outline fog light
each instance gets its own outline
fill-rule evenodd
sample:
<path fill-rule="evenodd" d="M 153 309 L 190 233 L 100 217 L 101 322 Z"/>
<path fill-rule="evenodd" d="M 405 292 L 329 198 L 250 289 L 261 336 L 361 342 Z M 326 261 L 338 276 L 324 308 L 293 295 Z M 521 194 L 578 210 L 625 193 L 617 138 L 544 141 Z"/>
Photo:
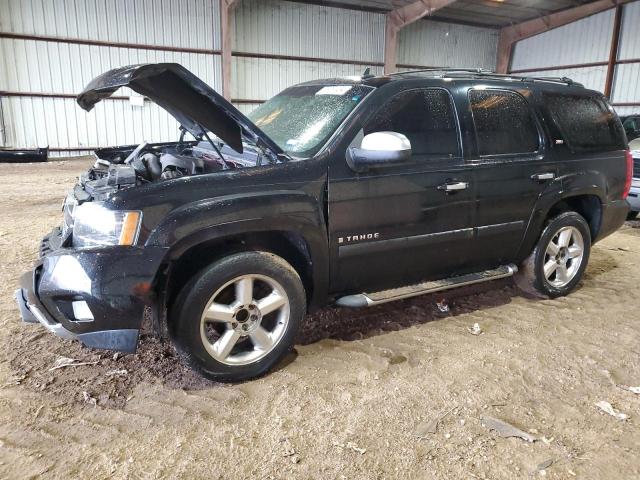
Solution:
<path fill-rule="evenodd" d="M 72 301 L 73 314 L 76 321 L 81 322 L 86 322 L 93 321 L 94 319 L 93 315 L 86 301 Z"/>

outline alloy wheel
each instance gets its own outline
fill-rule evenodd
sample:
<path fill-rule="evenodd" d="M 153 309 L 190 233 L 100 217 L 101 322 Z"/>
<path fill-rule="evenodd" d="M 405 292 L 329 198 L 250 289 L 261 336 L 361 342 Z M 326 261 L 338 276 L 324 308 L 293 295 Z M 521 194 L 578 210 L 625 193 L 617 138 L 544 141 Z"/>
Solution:
<path fill-rule="evenodd" d="M 567 226 L 560 229 L 552 238 L 546 248 L 543 269 L 544 276 L 547 282 L 552 286 L 558 288 L 563 288 L 573 280 L 580 268 L 584 254 L 584 240 L 582 234 L 576 227 L 571 226 Z"/>
<path fill-rule="evenodd" d="M 202 313 L 200 331 L 203 344 L 208 353 L 218 362 L 229 365 L 246 365 L 256 362 L 272 351 L 285 334 L 290 317 L 290 306 L 288 297 L 282 286 L 272 278 L 262 275 L 252 274 L 237 277 L 225 284 L 213 294 Z"/>

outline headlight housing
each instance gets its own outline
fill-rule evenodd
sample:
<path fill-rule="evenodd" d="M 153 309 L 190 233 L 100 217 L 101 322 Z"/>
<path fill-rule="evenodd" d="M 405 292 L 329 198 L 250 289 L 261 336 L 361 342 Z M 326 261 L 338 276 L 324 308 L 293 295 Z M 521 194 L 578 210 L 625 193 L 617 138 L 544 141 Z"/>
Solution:
<path fill-rule="evenodd" d="M 86 247 L 116 245 L 130 246 L 136 244 L 140 228 L 142 213 L 138 211 L 123 211 L 107 209 L 101 202 L 88 202 L 75 207 L 73 214 L 73 227 L 72 242 L 74 247 Z"/>

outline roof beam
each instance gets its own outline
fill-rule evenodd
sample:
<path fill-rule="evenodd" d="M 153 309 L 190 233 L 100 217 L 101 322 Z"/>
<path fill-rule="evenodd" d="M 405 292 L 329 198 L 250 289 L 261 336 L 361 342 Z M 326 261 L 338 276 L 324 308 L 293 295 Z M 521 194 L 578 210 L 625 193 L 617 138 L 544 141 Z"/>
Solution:
<path fill-rule="evenodd" d="M 616 8 L 613 27 L 611 43 L 610 44 L 610 53 L 607 65 L 607 69 L 604 93 L 607 98 L 611 99 L 616 64 L 618 59 L 618 54 L 622 17 L 622 6 L 618 5 Z"/>
<path fill-rule="evenodd" d="M 221 47 L 222 88 L 222 94 L 229 101 L 231 97 L 231 75 L 232 53 L 232 28 L 233 12 L 240 0 L 220 0 L 220 15 Z"/>
<path fill-rule="evenodd" d="M 508 72 L 514 44 L 519 41 L 555 28 L 566 25 L 587 17 L 629 2 L 634 0 L 599 0 L 590 3 L 571 8 L 513 25 L 502 28 L 500 32 L 498 46 L 496 71 L 503 74 Z"/>
<path fill-rule="evenodd" d="M 397 51 L 398 35 L 401 29 L 410 24 L 426 16 L 430 16 L 436 11 L 450 4 L 455 2 L 455 0 L 419 0 L 391 11 L 386 14 L 385 25 L 384 73 L 387 74 L 395 72 L 397 60 Z"/>

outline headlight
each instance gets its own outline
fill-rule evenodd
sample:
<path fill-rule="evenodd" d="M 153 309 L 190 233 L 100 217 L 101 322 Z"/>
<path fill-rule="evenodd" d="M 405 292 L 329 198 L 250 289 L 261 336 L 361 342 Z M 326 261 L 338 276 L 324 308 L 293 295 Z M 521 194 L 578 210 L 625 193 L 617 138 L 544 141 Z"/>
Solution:
<path fill-rule="evenodd" d="M 113 245 L 134 245 L 137 241 L 142 215 L 140 211 L 126 211 L 110 210 L 98 202 L 87 202 L 76 207 L 74 211 L 73 232 L 73 247 L 83 247 Z"/>

